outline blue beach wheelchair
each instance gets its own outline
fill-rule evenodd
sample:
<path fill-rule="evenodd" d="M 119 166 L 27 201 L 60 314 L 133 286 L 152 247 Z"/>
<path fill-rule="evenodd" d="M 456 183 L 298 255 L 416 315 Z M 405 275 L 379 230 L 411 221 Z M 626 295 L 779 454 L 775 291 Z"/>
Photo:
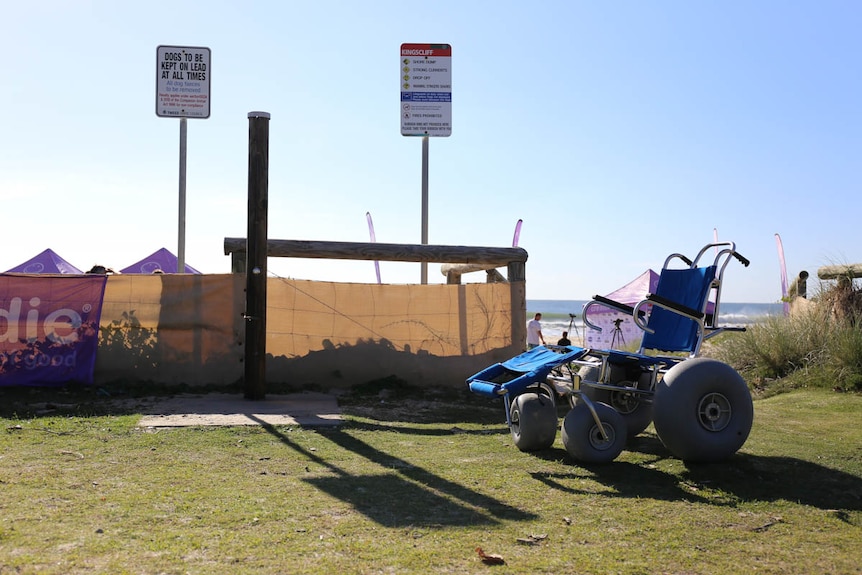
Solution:
<path fill-rule="evenodd" d="M 540 346 L 501 363 L 495 364 L 466 379 L 470 390 L 480 395 L 504 399 L 507 421 L 515 445 L 524 452 L 547 449 L 555 442 L 558 425 L 557 404 L 564 401 L 570 408 L 560 427 L 563 446 L 574 459 L 585 462 L 607 462 L 616 459 L 629 439 L 643 432 L 651 421 L 660 440 L 674 456 L 687 461 L 711 462 L 726 459 L 738 451 L 747 440 L 753 420 L 753 402 L 746 382 L 731 366 L 699 355 L 703 342 L 725 331 L 741 331 L 745 328 L 719 325 L 720 300 L 724 271 L 732 258 L 748 267 L 749 261 L 737 252 L 734 242 L 708 243 L 693 260 L 677 252 L 666 257 L 655 292 L 632 307 L 598 295 L 583 307 L 584 323 L 592 329 L 602 329 L 589 322 L 589 310 L 598 305 L 627 315 L 644 333 L 638 352 L 610 349 L 601 350 L 571 346 Z"/>

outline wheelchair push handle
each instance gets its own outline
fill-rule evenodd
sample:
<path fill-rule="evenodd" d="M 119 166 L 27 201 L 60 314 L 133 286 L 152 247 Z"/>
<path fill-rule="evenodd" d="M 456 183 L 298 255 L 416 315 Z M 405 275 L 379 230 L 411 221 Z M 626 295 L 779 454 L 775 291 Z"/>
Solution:
<path fill-rule="evenodd" d="M 750 266 L 750 261 L 745 257 L 736 251 L 736 246 L 734 242 L 721 242 L 717 243 L 709 244 L 702 248 L 695 260 L 695 262 L 700 261 L 701 257 L 711 248 L 716 248 L 716 253 L 715 264 L 717 265 L 722 257 L 726 257 L 724 265 L 729 261 L 728 255 L 732 256 L 746 267 Z"/>
<path fill-rule="evenodd" d="M 746 258 L 737 252 L 735 250 L 732 255 L 746 267 L 750 266 L 750 261 Z"/>

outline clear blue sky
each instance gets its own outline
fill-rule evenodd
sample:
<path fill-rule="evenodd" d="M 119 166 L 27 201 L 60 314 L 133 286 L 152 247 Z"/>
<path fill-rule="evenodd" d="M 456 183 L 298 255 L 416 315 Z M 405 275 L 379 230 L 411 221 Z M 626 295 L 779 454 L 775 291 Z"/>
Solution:
<path fill-rule="evenodd" d="M 246 236 L 248 111 L 270 112 L 269 238 L 368 242 L 366 211 L 373 215 L 378 242 L 420 243 L 421 139 L 400 136 L 397 56 L 401 42 L 443 42 L 452 44 L 453 133 L 430 141 L 430 244 L 510 246 L 516 221 L 524 220 L 519 244 L 527 250 L 527 296 L 531 299 L 580 299 L 612 291 L 677 250 L 691 255 L 714 237 L 735 241 L 752 266 L 731 265 L 726 278 L 724 301 L 775 302 L 782 296 L 774 233 L 782 234 L 789 275 L 829 264 L 862 262 L 859 222 L 862 205 L 862 72 L 862 3 L 854 1 L 618 1 L 254 2 L 131 2 L 38 0 L 4 4 L 0 41 L 5 58 L 0 103 L 0 181 L 4 210 L 0 269 L 8 269 L 49 247 L 83 270 L 97 264 L 121 268 L 162 247 L 177 251 L 179 120 L 155 116 L 156 46 L 206 46 L 212 50 L 211 118 L 188 120 L 186 261 L 207 274 L 229 272 L 222 239 Z M 269 259 L 269 272 L 285 277 L 375 282 L 373 263 Z M 419 283 L 419 264 L 380 263 L 384 283 Z M 445 282 L 436 263 L 428 268 L 431 283 Z"/>

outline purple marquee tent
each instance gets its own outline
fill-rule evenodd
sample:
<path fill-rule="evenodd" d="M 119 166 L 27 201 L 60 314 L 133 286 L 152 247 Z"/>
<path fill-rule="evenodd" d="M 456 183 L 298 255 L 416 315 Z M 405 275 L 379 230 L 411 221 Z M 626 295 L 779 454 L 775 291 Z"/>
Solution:
<path fill-rule="evenodd" d="M 84 272 L 71 264 L 61 257 L 51 249 L 47 249 L 30 259 L 8 270 L 7 273 L 48 274 L 83 274 Z"/>
<path fill-rule="evenodd" d="M 151 274 L 159 270 L 164 273 L 176 273 L 178 266 L 178 257 L 165 248 L 162 248 L 135 263 L 119 271 L 123 274 Z M 194 274 L 202 273 L 187 264 L 185 266 L 185 273 Z"/>
<path fill-rule="evenodd" d="M 602 328 L 601 332 L 586 328 L 584 346 L 603 349 L 618 348 L 629 346 L 638 346 L 642 337 L 643 333 L 634 323 L 631 316 L 617 312 L 604 306 L 593 306 L 588 313 L 588 318 L 590 322 Z M 607 298 L 626 305 L 633 306 L 645 298 L 647 294 L 655 292 L 660 275 L 649 268 L 636 278 L 606 296 Z M 619 320 L 618 324 L 614 323 Z"/>

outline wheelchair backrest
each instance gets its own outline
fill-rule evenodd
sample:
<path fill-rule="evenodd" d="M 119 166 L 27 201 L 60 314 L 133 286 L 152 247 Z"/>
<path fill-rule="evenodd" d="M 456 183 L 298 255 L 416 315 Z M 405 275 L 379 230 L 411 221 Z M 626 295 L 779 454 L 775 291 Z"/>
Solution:
<path fill-rule="evenodd" d="M 644 332 L 641 349 L 659 350 L 666 352 L 684 352 L 693 353 L 698 349 L 703 333 L 702 323 L 658 306 L 653 305 L 647 325 L 654 333 Z M 662 269 L 655 294 L 661 297 L 705 315 L 711 289 L 716 273 L 716 264 L 704 267 L 692 267 L 684 269 Z"/>

